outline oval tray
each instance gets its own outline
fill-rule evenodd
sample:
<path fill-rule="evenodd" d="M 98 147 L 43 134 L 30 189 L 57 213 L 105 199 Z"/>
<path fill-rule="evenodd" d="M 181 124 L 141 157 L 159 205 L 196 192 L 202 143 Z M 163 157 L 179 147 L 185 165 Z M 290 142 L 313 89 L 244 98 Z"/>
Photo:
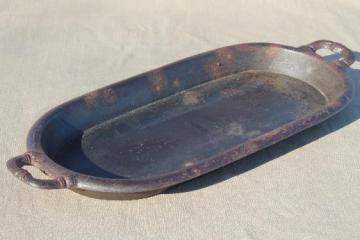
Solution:
<path fill-rule="evenodd" d="M 127 199 L 147 197 L 160 192 L 169 187 L 194 178 L 214 170 L 246 156 L 323 121 L 343 108 L 353 97 L 353 83 L 345 77 L 344 70 L 354 62 L 354 55 L 350 50 L 341 44 L 325 40 L 321 40 L 296 48 L 277 44 L 259 43 L 242 44 L 221 48 L 179 61 L 89 93 L 66 103 L 54 109 L 38 120 L 29 133 L 27 143 L 28 151 L 24 154 L 9 160 L 6 165 L 14 175 L 26 183 L 35 187 L 46 189 L 68 188 L 91 197 L 111 199 Z M 342 55 L 340 59 L 330 62 L 315 53 L 321 47 Z M 51 178 L 47 180 L 34 178 L 29 172 L 22 168 L 25 164 L 37 167 Z"/>

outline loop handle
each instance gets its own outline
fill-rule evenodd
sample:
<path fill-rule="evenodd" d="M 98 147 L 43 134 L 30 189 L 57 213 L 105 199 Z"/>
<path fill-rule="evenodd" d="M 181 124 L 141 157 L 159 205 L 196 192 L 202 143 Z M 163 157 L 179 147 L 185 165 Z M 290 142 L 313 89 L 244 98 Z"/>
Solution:
<path fill-rule="evenodd" d="M 12 174 L 20 180 L 27 184 L 37 188 L 46 189 L 57 189 L 66 188 L 66 182 L 64 178 L 60 177 L 59 177 L 55 179 L 40 179 L 34 178 L 31 174 L 31 173 L 21 167 L 28 165 L 29 166 L 33 166 L 32 161 L 32 157 L 29 153 L 25 153 L 25 154 L 15 157 L 7 161 L 7 167 Z"/>
<path fill-rule="evenodd" d="M 339 43 L 327 40 L 319 40 L 300 47 L 301 50 L 308 50 L 308 49 L 314 54 L 316 54 L 316 51 L 320 49 L 328 49 L 335 53 L 339 53 L 341 56 L 341 58 L 337 60 L 331 61 L 341 68 L 344 69 L 348 67 L 355 61 L 355 57 L 353 52 L 350 49 L 343 45 Z"/>

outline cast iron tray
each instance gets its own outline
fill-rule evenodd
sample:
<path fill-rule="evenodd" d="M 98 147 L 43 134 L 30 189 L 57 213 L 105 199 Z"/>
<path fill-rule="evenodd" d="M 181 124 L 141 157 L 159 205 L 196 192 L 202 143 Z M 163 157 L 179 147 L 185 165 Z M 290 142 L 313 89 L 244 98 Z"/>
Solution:
<path fill-rule="evenodd" d="M 27 141 L 28 152 L 9 160 L 6 165 L 14 175 L 25 183 L 38 188 L 49 189 L 67 188 L 91 197 L 111 199 L 125 199 L 146 197 L 160 192 L 169 187 L 194 178 L 224 166 L 323 121 L 339 111 L 352 99 L 354 87 L 352 81 L 346 78 L 344 72 L 346 68 L 354 62 L 354 54 L 342 44 L 325 40 L 321 40 L 297 48 L 277 44 L 261 43 L 242 44 L 221 48 L 182 60 L 97 90 L 63 104 L 48 113 L 38 120 L 29 133 Z M 315 53 L 321 47 L 340 54 L 341 58 L 331 62 Z M 31 165 L 38 168 L 52 179 L 35 179 L 28 171 L 21 167 Z"/>

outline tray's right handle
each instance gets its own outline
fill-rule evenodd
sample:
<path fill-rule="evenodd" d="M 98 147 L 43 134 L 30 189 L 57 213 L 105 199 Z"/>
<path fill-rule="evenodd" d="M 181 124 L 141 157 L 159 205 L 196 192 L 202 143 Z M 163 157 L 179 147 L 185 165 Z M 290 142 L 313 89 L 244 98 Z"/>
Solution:
<path fill-rule="evenodd" d="M 319 40 L 300 47 L 299 49 L 304 50 L 310 50 L 311 54 L 316 54 L 316 51 L 320 49 L 328 49 L 335 53 L 339 53 L 341 56 L 341 58 L 337 60 L 331 61 L 341 68 L 344 69 L 350 66 L 355 60 L 355 56 L 353 52 L 350 49 L 343 45 L 339 43 L 328 40 Z"/>
<path fill-rule="evenodd" d="M 19 156 L 12 158 L 7 161 L 7 167 L 12 174 L 20 180 L 27 184 L 37 188 L 46 189 L 58 189 L 65 188 L 66 186 L 66 182 L 64 178 L 60 177 L 53 179 L 38 179 L 33 177 L 27 170 L 23 169 L 23 166 L 33 166 L 32 160 L 32 156 L 28 153 L 26 153 Z"/>

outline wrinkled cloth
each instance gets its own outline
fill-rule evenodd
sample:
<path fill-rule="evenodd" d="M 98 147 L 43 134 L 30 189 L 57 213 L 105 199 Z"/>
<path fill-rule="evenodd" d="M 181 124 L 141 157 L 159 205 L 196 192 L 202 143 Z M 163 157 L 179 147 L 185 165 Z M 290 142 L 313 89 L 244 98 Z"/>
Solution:
<path fill-rule="evenodd" d="M 319 39 L 327 39 L 339 42 L 357 52 L 356 57 L 360 60 L 360 2 L 356 0 L 278 1 L 185 1 L 181 0 L 163 1 L 2 1 L 0 3 L 0 148 L 1 164 L 0 239 L 174 239 L 302 239 L 358 239 L 360 235 L 360 146 L 360 90 L 349 106 L 338 115 L 321 124 L 262 151 L 210 174 L 180 185 L 164 193 L 150 198 L 131 201 L 109 201 L 92 199 L 77 194 L 69 190 L 39 190 L 26 185 L 11 175 L 5 166 L 6 160 L 27 151 L 25 143 L 27 132 L 36 120 L 47 111 L 63 102 L 90 91 L 183 58 L 219 47 L 246 42 L 272 42 L 295 46 L 303 45 Z M 360 81 L 359 65 L 357 61 L 346 73 L 356 81 Z M 37 169 L 27 167 L 36 177 L 43 176 Z"/>

